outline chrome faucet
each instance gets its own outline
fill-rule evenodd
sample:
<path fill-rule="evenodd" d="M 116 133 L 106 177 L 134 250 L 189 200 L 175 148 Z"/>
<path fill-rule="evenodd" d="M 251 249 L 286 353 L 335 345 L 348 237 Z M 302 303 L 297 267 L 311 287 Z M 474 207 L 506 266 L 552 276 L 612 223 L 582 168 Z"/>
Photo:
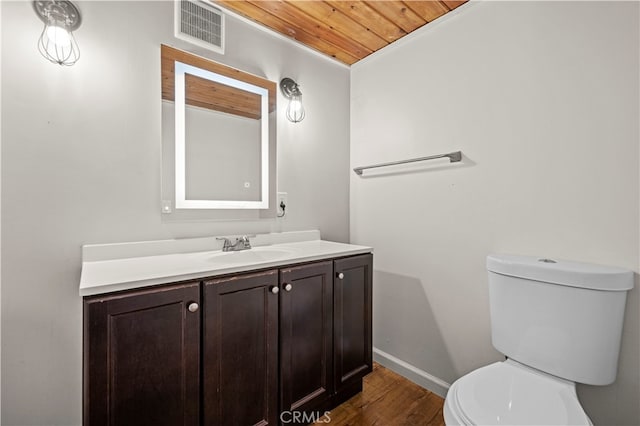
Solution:
<path fill-rule="evenodd" d="M 216 240 L 224 240 L 222 251 L 224 252 L 235 251 L 239 251 L 251 249 L 251 246 L 249 238 L 255 237 L 255 235 L 244 235 L 241 237 L 235 239 L 235 243 L 232 244 L 230 239 L 225 237 L 217 237 Z"/>

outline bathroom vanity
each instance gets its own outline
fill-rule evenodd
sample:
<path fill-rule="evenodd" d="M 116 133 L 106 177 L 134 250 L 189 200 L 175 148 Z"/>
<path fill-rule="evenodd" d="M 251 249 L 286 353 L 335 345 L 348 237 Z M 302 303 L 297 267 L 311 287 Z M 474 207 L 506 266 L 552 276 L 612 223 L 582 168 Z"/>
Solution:
<path fill-rule="evenodd" d="M 259 246 L 242 252 L 224 253 L 218 250 L 172 253 L 171 242 L 140 243 L 140 247 L 85 246 L 80 293 L 84 298 L 84 425 L 126 424 L 173 425 L 281 424 L 291 419 L 294 411 L 321 414 L 362 390 L 362 379 L 372 368 L 371 314 L 372 254 L 368 247 L 322 241 L 314 232 L 293 234 L 293 241 Z M 268 242 L 270 236 L 259 236 L 258 241 Z M 206 244 L 205 238 L 193 244 Z"/>

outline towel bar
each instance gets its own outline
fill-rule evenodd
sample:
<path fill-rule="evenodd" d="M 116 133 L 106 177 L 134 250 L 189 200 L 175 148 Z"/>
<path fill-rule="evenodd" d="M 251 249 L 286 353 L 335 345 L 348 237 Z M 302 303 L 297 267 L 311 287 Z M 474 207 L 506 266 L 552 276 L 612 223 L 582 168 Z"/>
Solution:
<path fill-rule="evenodd" d="M 430 160 L 448 157 L 451 163 L 460 162 L 462 158 L 462 151 L 456 151 L 451 153 L 429 156 L 397 161 L 393 162 L 382 163 L 368 166 L 357 167 L 352 170 L 358 175 L 362 175 L 363 170 L 382 167 L 394 165 L 397 165 L 415 162 Z"/>

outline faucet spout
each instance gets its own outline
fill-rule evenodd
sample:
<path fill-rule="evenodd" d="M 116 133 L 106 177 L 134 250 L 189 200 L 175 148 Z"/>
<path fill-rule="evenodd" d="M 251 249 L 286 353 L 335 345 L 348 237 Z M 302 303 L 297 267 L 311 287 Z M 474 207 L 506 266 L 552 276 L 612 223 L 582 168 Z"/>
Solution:
<path fill-rule="evenodd" d="M 217 238 L 215 239 L 219 240 L 224 240 L 222 251 L 224 252 L 235 251 L 239 251 L 251 249 L 251 246 L 249 238 L 254 236 L 243 235 L 243 236 L 239 238 L 235 238 L 235 243 L 231 243 L 230 239 L 225 237 Z"/>

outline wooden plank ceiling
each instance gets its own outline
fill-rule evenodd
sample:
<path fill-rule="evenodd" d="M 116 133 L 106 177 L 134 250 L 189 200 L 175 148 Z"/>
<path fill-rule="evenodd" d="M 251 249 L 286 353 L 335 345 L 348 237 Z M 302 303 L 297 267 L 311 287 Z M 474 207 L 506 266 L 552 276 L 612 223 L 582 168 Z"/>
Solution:
<path fill-rule="evenodd" d="M 315 0 L 213 0 L 213 2 L 334 58 L 346 64 L 350 65 L 456 8 L 468 0 L 379 0 L 363 1 Z"/>

